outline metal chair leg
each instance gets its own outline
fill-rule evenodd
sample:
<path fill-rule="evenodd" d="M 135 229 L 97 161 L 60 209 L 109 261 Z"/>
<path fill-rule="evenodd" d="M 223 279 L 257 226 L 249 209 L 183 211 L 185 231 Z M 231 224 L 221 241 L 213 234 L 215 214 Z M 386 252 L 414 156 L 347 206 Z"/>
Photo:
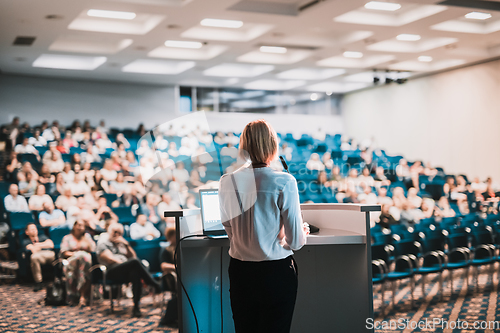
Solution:
<path fill-rule="evenodd" d="M 411 307 L 413 310 L 414 304 L 414 291 L 415 279 L 413 275 L 410 279 L 411 295 Z"/>
<path fill-rule="evenodd" d="M 454 288 L 453 285 L 453 270 L 450 270 L 449 273 L 450 274 L 449 279 L 451 287 L 450 289 L 451 291 L 451 295 L 453 295 Z"/>
<path fill-rule="evenodd" d="M 443 275 L 442 271 L 440 272 L 439 273 L 439 283 L 440 297 L 440 301 L 444 300 L 443 299 Z"/>
<path fill-rule="evenodd" d="M 393 310 L 395 307 L 395 300 L 396 286 L 396 282 L 398 281 L 392 281 L 392 298 Z"/>
<path fill-rule="evenodd" d="M 382 316 L 386 315 L 385 314 L 385 301 L 384 297 L 385 291 L 385 284 L 383 281 L 381 284 L 381 299 L 382 303 L 381 308 Z"/>

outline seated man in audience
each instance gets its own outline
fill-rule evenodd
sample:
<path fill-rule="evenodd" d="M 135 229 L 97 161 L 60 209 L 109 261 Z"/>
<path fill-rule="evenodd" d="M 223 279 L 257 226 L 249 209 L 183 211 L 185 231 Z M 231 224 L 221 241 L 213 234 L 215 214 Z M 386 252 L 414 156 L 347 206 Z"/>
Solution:
<path fill-rule="evenodd" d="M 146 215 L 142 214 L 138 214 L 136 218 L 136 222 L 130 225 L 130 238 L 134 239 L 134 240 L 138 239 L 151 240 L 155 238 L 159 238 L 161 235 L 160 231 L 154 226 L 151 222 L 147 221 Z"/>
<path fill-rule="evenodd" d="M 91 192 L 91 189 L 84 179 L 84 175 L 81 173 L 76 173 L 75 176 L 74 182 L 70 185 L 72 194 L 75 196 L 85 195 L 87 193 Z"/>
<path fill-rule="evenodd" d="M 9 212 L 15 212 L 13 213 L 22 212 L 29 212 L 28 204 L 26 200 L 23 196 L 19 195 L 19 190 L 17 185 L 15 184 L 11 184 L 9 188 L 9 195 L 7 195 L 4 199 L 4 206 L 6 211 Z"/>
<path fill-rule="evenodd" d="M 128 242 L 123 237 L 123 225 L 119 223 L 113 223 L 108 227 L 107 234 L 109 236 L 100 238 L 96 250 L 99 262 L 107 267 L 107 278 L 114 280 L 118 280 L 132 283 L 133 298 L 134 306 L 132 314 L 135 317 L 139 317 L 142 315 L 139 307 L 140 300 L 142 293 L 142 280 L 148 285 L 153 286 L 158 294 L 162 290 L 159 283 L 155 281 L 137 257 L 135 252 Z"/>
<path fill-rule="evenodd" d="M 316 170 L 321 171 L 325 170 L 325 166 L 321 160 L 319 154 L 316 153 L 312 153 L 310 157 L 310 158 L 306 164 L 306 168 L 310 170 Z"/>
<path fill-rule="evenodd" d="M 58 227 L 62 226 L 66 224 L 66 218 L 64 214 L 61 210 L 55 208 L 53 202 L 48 202 L 43 204 L 43 211 L 39 215 L 39 222 L 42 227 Z"/>
<path fill-rule="evenodd" d="M 42 278 L 41 265 L 52 263 L 55 259 L 55 254 L 52 250 L 54 247 L 53 241 L 49 239 L 44 234 L 38 235 L 38 231 L 37 226 L 33 223 L 29 223 L 26 227 L 25 231 L 26 237 L 23 243 L 24 249 L 31 251 L 31 268 L 35 284 L 34 291 L 38 291 L 42 289 Z"/>
<path fill-rule="evenodd" d="M 395 225 L 399 222 L 391 215 L 389 211 L 391 207 L 391 204 L 385 203 L 383 203 L 381 209 L 381 213 L 380 215 L 378 224 L 383 228 L 390 228 L 391 225 Z"/>
<path fill-rule="evenodd" d="M 163 275 L 163 280 L 165 288 L 172 293 L 172 297 L 168 302 L 164 313 L 160 321 L 159 325 L 162 326 L 177 327 L 178 323 L 177 322 L 178 315 L 177 308 L 177 277 L 175 269 L 174 260 L 176 245 L 176 232 L 174 228 L 167 228 L 165 231 L 166 240 L 170 243 L 169 246 L 163 249 L 161 255 L 161 268 Z"/>

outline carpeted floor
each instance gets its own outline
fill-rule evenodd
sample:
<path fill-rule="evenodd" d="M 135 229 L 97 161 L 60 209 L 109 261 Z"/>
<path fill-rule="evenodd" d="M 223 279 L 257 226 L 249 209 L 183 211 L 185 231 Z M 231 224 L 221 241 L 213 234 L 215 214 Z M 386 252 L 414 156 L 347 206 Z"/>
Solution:
<path fill-rule="evenodd" d="M 141 301 L 141 309 L 144 317 L 138 318 L 131 317 L 132 302 L 128 299 L 121 300 L 119 306 L 115 300 L 115 310 L 114 314 L 109 314 L 109 300 L 98 300 L 92 309 L 90 307 L 46 306 L 40 301 L 45 295 L 45 291 L 33 292 L 31 286 L 25 285 L 0 285 L 0 332 L 105 332 L 128 333 L 156 332 L 161 333 L 170 332 L 174 333 L 178 330 L 158 327 L 162 309 L 153 306 L 151 297 L 144 297 Z"/>
<path fill-rule="evenodd" d="M 453 293 L 448 282 L 448 273 L 444 272 L 443 300 L 440 300 L 439 283 L 438 275 L 431 275 L 426 278 L 426 298 L 423 297 L 420 277 L 416 278 L 413 308 L 411 304 L 410 289 L 408 282 L 401 283 L 396 290 L 396 307 L 392 306 L 392 291 L 390 283 L 386 283 L 385 301 L 387 305 L 383 315 L 381 311 L 381 285 L 374 286 L 374 306 L 376 318 L 371 322 L 367 321 L 367 325 L 377 325 L 375 333 L 396 332 L 442 332 L 447 333 L 484 332 L 491 333 L 500 332 L 500 301 L 498 294 L 499 263 L 496 263 L 491 281 L 488 267 L 482 268 L 477 289 L 471 275 L 468 289 L 461 271 L 454 272 Z M 0 285 L 0 332 L 115 332 L 119 333 L 166 332 L 177 332 L 177 330 L 157 327 L 161 314 L 161 308 L 153 306 L 151 297 L 144 297 L 141 303 L 143 318 L 131 318 L 132 301 L 128 299 L 120 301 L 120 304 L 115 306 L 115 314 L 108 314 L 109 301 L 105 300 L 98 301 L 93 309 L 66 306 L 54 307 L 46 306 L 39 302 L 45 296 L 45 291 L 33 292 L 30 285 Z M 475 323 L 486 329 L 474 328 Z M 443 324 L 442 320 L 447 321 L 449 325 Z"/>
<path fill-rule="evenodd" d="M 426 279 L 426 297 L 423 296 L 420 277 L 416 277 L 416 286 L 414 292 L 415 301 L 412 308 L 410 287 L 408 282 L 403 282 L 396 290 L 396 306 L 392 307 L 392 291 L 390 282 L 386 282 L 385 300 L 386 304 L 385 315 L 381 314 L 381 285 L 374 286 L 374 297 L 375 321 L 379 321 L 377 333 L 388 332 L 443 332 L 447 333 L 466 332 L 500 332 L 500 300 L 498 295 L 499 263 L 495 263 L 492 276 L 488 266 L 481 268 L 477 288 L 472 273 L 469 279 L 470 285 L 468 289 L 462 269 L 453 273 L 453 292 L 448 282 L 448 272 L 444 272 L 443 299 L 440 301 L 439 279 L 437 274 L 429 275 Z"/>

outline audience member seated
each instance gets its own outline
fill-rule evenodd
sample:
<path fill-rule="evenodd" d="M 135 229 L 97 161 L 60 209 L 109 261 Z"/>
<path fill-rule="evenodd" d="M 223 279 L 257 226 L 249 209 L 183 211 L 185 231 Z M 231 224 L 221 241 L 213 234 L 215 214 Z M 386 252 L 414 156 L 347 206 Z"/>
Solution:
<path fill-rule="evenodd" d="M 377 198 L 378 202 L 376 203 L 383 205 L 383 204 L 387 204 L 390 206 L 394 205 L 393 204 L 393 202 L 392 198 L 388 197 L 387 194 L 387 188 L 385 187 L 380 187 L 378 190 L 378 194 Z"/>
<path fill-rule="evenodd" d="M 181 208 L 182 207 L 172 200 L 171 196 L 167 193 L 163 193 L 161 197 L 161 201 L 158 205 L 157 208 L 157 212 L 161 219 L 166 222 L 167 227 L 176 225 L 175 224 L 175 218 L 171 217 L 170 218 L 164 217 L 164 212 L 167 211 L 180 210 Z"/>
<path fill-rule="evenodd" d="M 133 317 L 141 317 L 141 312 L 139 307 L 142 294 L 142 281 L 148 285 L 153 286 L 158 294 L 162 290 L 159 283 L 154 280 L 142 263 L 138 260 L 135 252 L 128 242 L 123 237 L 123 226 L 119 223 L 112 223 L 108 228 L 108 237 L 104 237 L 99 240 L 96 251 L 99 262 L 107 267 L 107 279 L 112 280 L 118 280 L 132 283 L 133 298 L 134 306 L 132 313 Z"/>
<path fill-rule="evenodd" d="M 416 188 L 412 187 L 408 190 L 407 196 L 407 200 L 410 205 L 410 209 L 420 208 L 422 204 L 422 198 L 417 195 L 418 194 L 418 190 Z"/>
<path fill-rule="evenodd" d="M 370 171 L 369 169 L 365 167 L 362 172 L 362 174 L 358 176 L 358 184 L 361 188 L 370 187 L 374 186 L 375 184 L 374 178 L 370 175 Z"/>
<path fill-rule="evenodd" d="M 72 206 L 76 206 L 77 205 L 77 201 L 76 197 L 72 195 L 72 192 L 70 187 L 69 186 L 65 186 L 63 192 L 63 194 L 58 196 L 55 203 L 55 206 L 59 209 L 65 212 L 69 210 L 67 209 Z"/>
<path fill-rule="evenodd" d="M 32 145 L 29 142 L 29 138 L 25 137 L 23 140 L 22 144 L 20 144 L 16 145 L 14 151 L 18 154 L 33 154 L 37 156 L 37 158 L 39 158 L 39 154 L 37 149 Z"/>
<path fill-rule="evenodd" d="M 18 172 L 17 176 L 19 183 L 18 181 L 19 189 L 19 193 L 28 199 L 34 194 L 38 185 L 37 181 L 33 179 L 33 177 L 32 173 L 25 174 L 24 172 Z"/>
<path fill-rule="evenodd" d="M 236 159 L 238 155 L 238 149 L 234 147 L 235 146 L 231 143 L 228 143 L 227 146 L 223 147 L 220 151 L 220 155 L 223 156 L 228 156 L 233 158 Z"/>
<path fill-rule="evenodd" d="M 379 219 L 379 225 L 384 228 L 390 228 L 391 225 L 395 225 L 399 222 L 391 215 L 389 211 L 391 207 L 391 204 L 385 203 L 383 203 L 381 209 L 381 213 Z"/>
<path fill-rule="evenodd" d="M 159 238 L 161 235 L 160 231 L 150 222 L 147 219 L 146 215 L 142 214 L 138 214 L 136 218 L 136 222 L 132 223 L 130 227 L 130 238 L 135 240 L 136 239 L 153 240 L 151 239 Z"/>
<path fill-rule="evenodd" d="M 163 222 L 157 210 L 158 200 L 159 202 L 158 196 L 151 192 L 146 195 L 146 199 L 145 203 L 140 206 L 140 210 L 142 214 L 146 215 L 148 221 L 152 222 L 158 230 L 164 230 L 166 226 L 164 220 Z"/>
<path fill-rule="evenodd" d="M 306 168 L 310 170 L 316 170 L 321 171 L 325 170 L 325 166 L 323 163 L 320 159 L 319 154 L 315 153 L 311 154 L 310 158 L 306 164 Z"/>
<path fill-rule="evenodd" d="M 18 185 L 12 183 L 9 187 L 9 193 L 4 199 L 4 206 L 6 211 L 15 213 L 20 212 L 29 212 L 28 204 L 24 196 L 19 195 Z"/>
<path fill-rule="evenodd" d="M 35 283 L 34 291 L 38 291 L 42 289 L 42 284 L 43 278 L 42 276 L 41 265 L 50 264 L 55 260 L 55 254 L 53 251 L 54 243 L 43 234 L 39 235 L 37 227 L 33 222 L 27 225 L 25 231 L 26 237 L 23 242 L 24 249 L 31 251 L 31 255 L 30 260 L 32 273 Z"/>
<path fill-rule="evenodd" d="M 29 138 L 29 144 L 35 147 L 45 147 L 47 146 L 47 142 L 40 134 L 40 130 L 36 129 L 32 137 Z"/>
<path fill-rule="evenodd" d="M 55 209 L 53 202 L 47 202 L 43 204 L 43 211 L 39 215 L 39 222 L 42 227 L 60 227 L 66 225 L 66 218 L 63 212 L 59 209 Z"/>
<path fill-rule="evenodd" d="M 74 182 L 75 177 L 75 173 L 72 169 L 72 166 L 70 162 L 66 162 L 61 173 L 65 183 L 70 183 Z"/>
<path fill-rule="evenodd" d="M 54 153 L 49 156 L 51 156 L 50 160 L 44 161 L 44 163 L 48 168 L 51 173 L 57 173 L 61 172 L 64 168 L 64 161 L 63 161 L 59 151 L 56 152 L 60 154 L 59 155 L 55 154 Z"/>
<path fill-rule="evenodd" d="M 56 178 L 50 171 L 47 165 L 43 164 L 41 167 L 39 174 L 38 182 L 42 184 L 46 184 L 53 183 L 55 182 Z"/>
<path fill-rule="evenodd" d="M 423 216 L 423 218 L 430 218 L 435 216 L 435 212 L 436 208 L 433 200 L 428 198 L 422 200 L 421 209 Z"/>
<path fill-rule="evenodd" d="M 176 164 L 176 168 L 173 171 L 173 175 L 174 179 L 178 182 L 186 183 L 189 179 L 190 177 L 189 173 L 185 168 L 185 166 L 183 162 L 179 162 Z"/>
<path fill-rule="evenodd" d="M 108 189 L 109 193 L 113 193 L 117 194 L 118 197 L 120 197 L 128 190 L 129 186 L 128 187 L 128 182 L 125 182 L 124 178 L 124 174 L 122 172 L 118 172 L 117 175 L 116 179 L 109 182 L 109 186 Z"/>
<path fill-rule="evenodd" d="M 90 282 L 89 277 L 89 270 L 92 264 L 92 259 L 91 252 L 95 251 L 96 245 L 91 236 L 85 232 L 86 226 L 82 220 L 77 220 L 73 225 L 71 232 L 62 239 L 60 250 L 60 257 L 67 260 L 67 264 L 63 266 L 63 271 L 66 278 L 67 302 L 72 306 L 79 304 L 83 306 L 87 304 Z"/>
<path fill-rule="evenodd" d="M 39 211 L 43 210 L 43 205 L 46 203 L 53 203 L 53 201 L 51 197 L 45 193 L 46 189 L 45 190 L 45 185 L 38 185 L 35 194 L 30 197 L 29 202 L 29 209 L 33 211 Z"/>
<path fill-rule="evenodd" d="M 118 218 L 117 216 L 107 204 L 107 201 L 105 197 L 101 196 L 98 200 L 98 204 L 99 206 L 95 214 L 100 226 L 103 227 L 110 224 L 110 220 L 112 220 L 116 222 L 118 222 Z"/>
<path fill-rule="evenodd" d="M 79 173 L 75 175 L 75 179 L 74 182 L 70 183 L 70 186 L 72 195 L 77 196 L 85 195 L 85 194 L 90 192 L 91 190 L 90 186 L 85 182 L 83 174 Z"/>
<path fill-rule="evenodd" d="M 437 204 L 437 206 L 439 209 L 439 216 L 444 217 L 452 217 L 456 216 L 456 214 L 454 210 L 450 207 L 448 200 L 445 196 L 442 196 L 439 200 Z"/>
<path fill-rule="evenodd" d="M 376 172 L 374 177 L 375 183 L 375 185 L 379 188 L 382 186 L 388 186 L 392 183 L 391 182 L 387 177 L 385 174 L 384 168 L 380 166 L 376 168 Z"/>
<path fill-rule="evenodd" d="M 326 169 L 330 170 L 334 167 L 334 163 L 332 159 L 331 158 L 331 153 L 329 152 L 325 152 L 322 157 L 321 159 L 323 164 L 324 164 Z"/>
<path fill-rule="evenodd" d="M 176 327 L 178 326 L 177 297 L 177 275 L 175 270 L 174 259 L 176 244 L 176 232 L 174 228 L 167 228 L 165 231 L 165 235 L 166 239 L 169 244 L 166 248 L 162 249 L 161 256 L 161 270 L 163 274 L 162 277 L 165 288 L 171 292 L 171 297 L 167 304 L 159 324 L 161 326 Z"/>

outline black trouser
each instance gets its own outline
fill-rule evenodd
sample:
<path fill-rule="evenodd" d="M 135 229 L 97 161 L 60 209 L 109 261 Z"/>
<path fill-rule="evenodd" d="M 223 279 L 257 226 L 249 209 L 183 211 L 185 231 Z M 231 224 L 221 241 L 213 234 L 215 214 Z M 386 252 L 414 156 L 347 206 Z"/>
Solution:
<path fill-rule="evenodd" d="M 291 255 L 285 259 L 259 262 L 246 262 L 231 258 L 229 268 L 230 290 L 231 305 L 236 333 L 255 332 L 289 333 L 295 304 L 298 283 L 297 276 L 297 267 Z"/>
<path fill-rule="evenodd" d="M 142 289 L 142 285 L 141 278 L 146 284 L 154 286 L 157 283 L 152 277 L 142 263 L 137 258 L 133 258 L 123 263 L 112 266 L 108 268 L 106 277 L 111 280 L 115 280 L 121 282 L 132 282 L 133 300 L 135 306 L 139 306 L 139 302 L 141 297 Z"/>

